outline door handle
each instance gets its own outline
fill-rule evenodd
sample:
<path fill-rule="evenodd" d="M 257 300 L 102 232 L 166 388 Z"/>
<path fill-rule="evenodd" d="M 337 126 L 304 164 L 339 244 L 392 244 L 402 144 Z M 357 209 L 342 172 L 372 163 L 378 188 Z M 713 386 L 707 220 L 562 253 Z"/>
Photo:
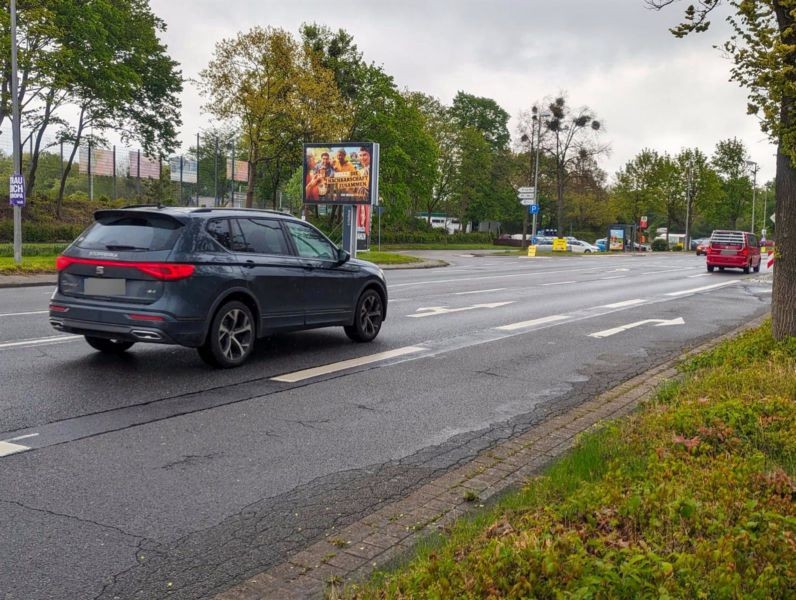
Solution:
<path fill-rule="evenodd" d="M 248 259 L 243 266 L 250 269 L 255 267 L 256 266 L 254 261 L 250 259 Z"/>

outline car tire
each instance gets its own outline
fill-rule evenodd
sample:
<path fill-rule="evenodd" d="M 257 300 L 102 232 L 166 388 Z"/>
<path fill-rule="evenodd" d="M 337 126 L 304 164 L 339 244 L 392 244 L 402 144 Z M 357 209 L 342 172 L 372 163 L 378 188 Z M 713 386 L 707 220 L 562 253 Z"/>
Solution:
<path fill-rule="evenodd" d="M 255 330 L 255 325 L 251 310 L 244 303 L 237 301 L 232 301 L 223 305 L 216 313 L 213 319 L 205 343 L 196 350 L 204 362 L 217 368 L 233 368 L 242 365 L 248 358 L 253 350 L 256 337 Z"/>
<path fill-rule="evenodd" d="M 751 263 L 749 263 L 742 269 L 744 274 L 749 274 L 750 272 Z"/>
<path fill-rule="evenodd" d="M 722 272 L 726 271 L 725 270 L 725 267 L 719 267 L 719 271 Z"/>
<path fill-rule="evenodd" d="M 707 267 L 707 271 L 712 273 L 713 272 L 714 272 L 715 267 L 712 265 L 708 265 Z"/>
<path fill-rule="evenodd" d="M 347 336 L 352 340 L 358 342 L 371 342 L 378 334 L 381 328 L 384 318 L 384 305 L 380 294 L 375 289 L 367 289 L 359 298 L 356 305 L 353 325 L 345 326 L 344 330 Z"/>
<path fill-rule="evenodd" d="M 103 353 L 119 355 L 125 352 L 135 344 L 135 342 L 124 341 L 112 339 L 90 336 L 84 336 L 87 343 L 93 348 Z"/>
<path fill-rule="evenodd" d="M 590 254 L 591 252 L 591 250 L 588 250 L 588 249 L 583 252 L 586 254 Z"/>
<path fill-rule="evenodd" d="M 762 261 L 758 262 L 757 266 L 754 267 L 753 270 L 755 273 L 759 273 L 760 272 L 761 264 Z"/>

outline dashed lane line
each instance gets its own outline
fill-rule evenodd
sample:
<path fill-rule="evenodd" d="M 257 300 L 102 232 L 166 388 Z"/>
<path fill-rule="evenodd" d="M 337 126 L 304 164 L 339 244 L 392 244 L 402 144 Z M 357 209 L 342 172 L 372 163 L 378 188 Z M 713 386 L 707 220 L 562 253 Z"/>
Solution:
<path fill-rule="evenodd" d="M 41 311 L 18 312 L 16 313 L 0 313 L 0 317 L 6 317 L 25 316 L 30 315 L 47 314 L 50 312 L 47 310 L 43 310 Z"/>
<path fill-rule="evenodd" d="M 55 344 L 73 341 L 78 339 L 82 339 L 82 336 L 68 335 L 69 336 L 60 335 L 58 336 L 52 336 L 41 338 L 30 339 L 11 342 L 0 343 L 0 349 L 12 348 L 29 347 L 40 345 L 44 345 Z"/>
<path fill-rule="evenodd" d="M 567 315 L 553 315 L 551 316 L 545 317 L 519 322 L 497 327 L 495 329 L 502 331 L 514 331 L 519 329 L 523 329 L 543 324 L 561 321 L 572 318 Z"/>
<path fill-rule="evenodd" d="M 712 285 L 695 288 L 673 292 L 665 294 L 666 296 L 673 297 L 701 292 L 720 288 L 732 285 L 739 282 L 741 280 L 731 280 L 729 281 L 720 283 Z"/>
<path fill-rule="evenodd" d="M 320 376 L 357 367 L 407 355 L 427 350 L 425 347 L 413 346 L 409 346 L 367 356 L 347 360 L 329 364 L 319 367 L 312 368 L 285 374 L 275 377 L 270 378 L 271 381 L 287 383 L 294 383 Z"/>

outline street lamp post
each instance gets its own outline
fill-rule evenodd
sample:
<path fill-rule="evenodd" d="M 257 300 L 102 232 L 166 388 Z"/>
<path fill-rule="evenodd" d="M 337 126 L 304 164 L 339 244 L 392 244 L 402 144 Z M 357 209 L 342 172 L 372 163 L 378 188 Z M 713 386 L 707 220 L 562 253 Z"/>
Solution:
<path fill-rule="evenodd" d="M 16 0 L 10 0 L 11 63 L 11 87 L 12 121 L 13 165 L 14 174 L 21 175 L 22 171 L 21 156 L 20 110 L 18 92 L 17 54 L 17 19 Z M 14 259 L 17 264 L 22 263 L 22 235 L 21 208 L 20 204 L 14 204 L 13 211 L 14 233 L 13 232 Z"/>
<path fill-rule="evenodd" d="M 751 168 L 753 175 L 753 182 L 752 223 L 751 231 L 754 235 L 756 229 L 755 224 L 755 215 L 756 193 L 756 175 L 759 169 L 759 165 L 753 161 L 746 161 L 746 165 Z"/>

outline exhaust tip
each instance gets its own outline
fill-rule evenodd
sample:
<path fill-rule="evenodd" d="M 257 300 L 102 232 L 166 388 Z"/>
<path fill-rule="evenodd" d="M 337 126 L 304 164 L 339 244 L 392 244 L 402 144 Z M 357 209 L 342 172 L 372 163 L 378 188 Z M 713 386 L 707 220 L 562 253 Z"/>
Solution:
<path fill-rule="evenodd" d="M 146 341 L 158 341 L 163 339 L 163 336 L 159 333 L 154 331 L 138 330 L 134 330 L 130 333 L 137 338 Z"/>

